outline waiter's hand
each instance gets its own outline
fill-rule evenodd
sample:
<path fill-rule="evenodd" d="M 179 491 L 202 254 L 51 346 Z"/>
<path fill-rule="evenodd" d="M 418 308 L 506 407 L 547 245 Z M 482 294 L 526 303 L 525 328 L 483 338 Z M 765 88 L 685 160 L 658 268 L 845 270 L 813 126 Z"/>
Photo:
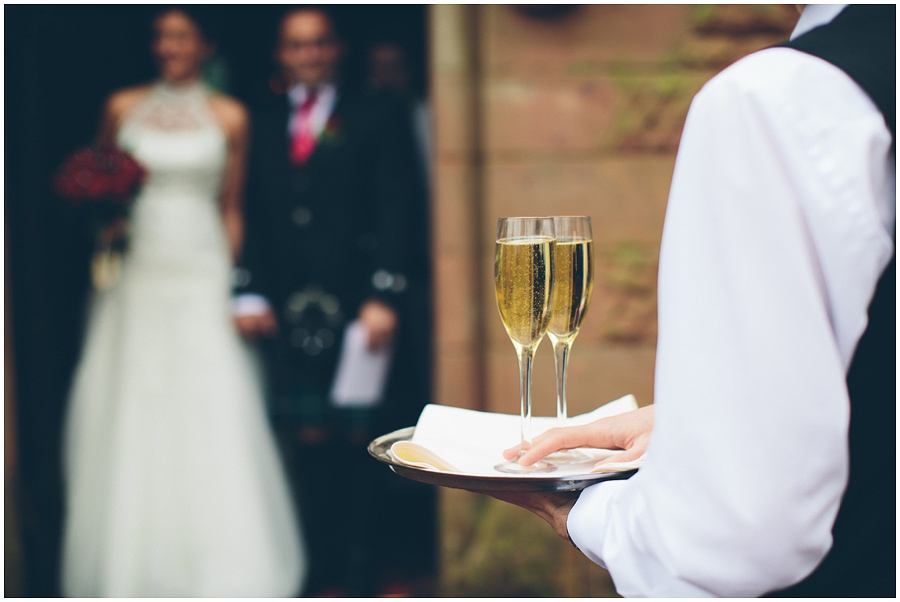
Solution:
<path fill-rule="evenodd" d="M 234 322 L 237 329 L 242 336 L 249 339 L 255 339 L 261 336 L 273 336 L 277 331 L 277 321 L 271 309 L 267 309 L 265 312 L 234 316 Z"/>
<path fill-rule="evenodd" d="M 531 448 L 518 459 L 520 465 L 528 466 L 556 451 L 584 447 L 626 450 L 597 463 L 630 461 L 644 454 L 651 435 L 655 412 L 655 406 L 651 405 L 637 410 L 598 420 L 583 426 L 559 428 L 553 428 L 534 439 Z M 503 501 L 525 508 L 548 522 L 560 536 L 571 541 L 567 529 L 567 517 L 578 498 L 579 492 L 539 492 L 535 493 L 481 492 Z M 505 459 L 512 460 L 519 453 L 520 445 L 504 451 Z"/>
<path fill-rule="evenodd" d="M 624 462 L 636 459 L 643 455 L 649 442 L 654 421 L 655 411 L 654 406 L 650 405 L 640 409 L 609 417 L 600 419 L 586 425 L 551 429 L 534 439 L 531 448 L 517 461 L 524 466 L 528 466 L 556 451 L 585 447 L 601 449 L 621 449 L 625 451 L 601 460 L 597 465 L 609 462 Z M 513 459 L 519 451 L 520 445 L 504 451 L 504 456 L 509 460 Z"/>
<path fill-rule="evenodd" d="M 547 522 L 563 538 L 571 541 L 567 528 L 567 520 L 569 513 L 580 495 L 580 492 L 509 492 L 491 491 L 489 492 L 478 492 L 521 507 L 530 511 Z"/>
<path fill-rule="evenodd" d="M 377 300 L 369 300 L 361 306 L 358 318 L 365 326 L 368 333 L 368 349 L 373 350 L 390 344 L 396 331 L 398 323 L 398 316 L 393 308 Z"/>

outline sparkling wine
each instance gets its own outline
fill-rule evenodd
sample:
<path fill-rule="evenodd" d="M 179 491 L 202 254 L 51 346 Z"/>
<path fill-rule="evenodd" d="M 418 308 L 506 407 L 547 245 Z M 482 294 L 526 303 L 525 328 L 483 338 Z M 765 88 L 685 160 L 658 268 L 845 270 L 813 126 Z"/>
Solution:
<path fill-rule="evenodd" d="M 536 348 L 547 329 L 550 317 L 551 294 L 553 283 L 553 261 L 556 244 L 554 239 L 545 237 L 531 237 L 501 240 L 497 242 L 495 254 L 495 281 L 496 295 L 500 316 L 510 338 L 521 347 L 528 349 Z"/>
<path fill-rule="evenodd" d="M 583 239 L 573 240 L 557 239 L 555 254 L 554 286 L 556 291 L 553 296 L 548 333 L 552 338 L 565 339 L 574 338 L 583 321 L 591 297 L 593 286 L 593 241 Z"/>

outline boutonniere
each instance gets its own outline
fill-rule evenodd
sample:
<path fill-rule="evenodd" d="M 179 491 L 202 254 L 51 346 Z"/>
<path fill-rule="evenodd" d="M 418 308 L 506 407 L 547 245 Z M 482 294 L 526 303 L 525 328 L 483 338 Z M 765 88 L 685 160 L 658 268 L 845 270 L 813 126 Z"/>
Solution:
<path fill-rule="evenodd" d="M 326 145 L 338 145 L 342 140 L 342 121 L 339 115 L 332 114 L 326 123 L 319 137 L 319 143 Z"/>

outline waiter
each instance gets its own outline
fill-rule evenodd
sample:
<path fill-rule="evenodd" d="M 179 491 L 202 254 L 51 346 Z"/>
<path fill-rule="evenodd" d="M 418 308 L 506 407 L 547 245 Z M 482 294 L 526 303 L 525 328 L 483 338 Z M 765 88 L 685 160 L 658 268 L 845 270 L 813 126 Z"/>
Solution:
<path fill-rule="evenodd" d="M 374 482 L 365 446 L 380 429 L 410 425 L 427 399 L 427 340 L 422 325 L 427 306 L 427 254 L 422 233 L 427 226 L 413 134 L 402 104 L 344 83 L 339 68 L 345 50 L 329 15 L 319 8 L 290 9 L 282 18 L 275 55 L 291 85 L 286 95 L 255 115 L 248 175 L 246 249 L 239 270 L 235 310 L 237 327 L 248 339 L 277 334 L 269 355 L 270 379 L 277 426 L 290 432 L 286 445 L 297 487 L 311 555 L 309 595 L 376 595 L 379 553 L 373 548 L 378 524 L 374 513 L 382 512 L 389 492 Z M 362 328 L 365 348 L 374 353 L 391 353 L 392 375 L 380 399 L 365 399 L 366 405 L 339 405 L 331 393 L 347 327 L 355 322 Z M 430 532 L 430 521 L 422 525 L 410 517 L 421 532 Z M 423 513 L 431 512 L 426 500 Z"/>
<path fill-rule="evenodd" d="M 796 596 L 895 596 L 896 347 L 895 252 L 895 6 L 807 5 L 788 44 L 751 54 L 713 78 L 695 98 L 687 118 L 674 173 L 661 249 L 659 281 L 659 326 L 654 405 L 582 428 L 558 430 L 538 439 L 520 463 L 529 464 L 560 447 L 585 445 L 626 449 L 621 459 L 647 454 L 642 469 L 629 480 L 597 484 L 578 494 L 527 494 L 502 497 L 537 513 L 595 562 L 609 569 L 619 593 L 625 596 L 757 596 L 769 593 Z"/>

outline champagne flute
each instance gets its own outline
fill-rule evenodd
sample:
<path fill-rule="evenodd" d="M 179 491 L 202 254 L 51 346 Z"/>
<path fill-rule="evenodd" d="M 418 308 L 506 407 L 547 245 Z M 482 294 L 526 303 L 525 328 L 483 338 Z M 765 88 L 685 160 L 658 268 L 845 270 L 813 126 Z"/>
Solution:
<path fill-rule="evenodd" d="M 591 221 L 589 216 L 561 216 L 553 218 L 557 240 L 554 264 L 555 289 L 547 334 L 553 344 L 557 381 L 557 422 L 559 427 L 566 426 L 567 417 L 566 381 L 569 352 L 578 333 L 591 298 L 593 286 L 593 246 Z M 557 462 L 575 462 L 589 460 L 588 456 L 576 450 L 554 452 L 548 457 Z"/>
<path fill-rule="evenodd" d="M 494 267 L 495 290 L 500 317 L 515 348 L 519 360 L 521 456 L 531 445 L 531 420 L 532 416 L 531 393 L 531 373 L 534 354 L 548 327 L 554 280 L 554 263 L 555 241 L 553 218 L 499 218 Z M 557 466 L 544 460 L 524 468 L 514 460 L 495 465 L 497 471 L 515 474 L 553 471 Z"/>

